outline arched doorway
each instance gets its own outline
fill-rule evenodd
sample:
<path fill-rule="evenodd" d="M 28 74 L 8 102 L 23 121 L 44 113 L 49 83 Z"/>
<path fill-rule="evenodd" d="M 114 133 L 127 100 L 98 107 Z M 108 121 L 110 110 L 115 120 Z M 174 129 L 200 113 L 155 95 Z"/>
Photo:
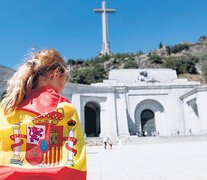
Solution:
<path fill-rule="evenodd" d="M 151 136 L 152 134 L 152 132 L 156 131 L 155 123 L 154 112 L 148 109 L 147 109 L 143 111 L 142 110 L 141 117 L 141 124 L 142 132 L 147 132 L 147 136 Z"/>
<path fill-rule="evenodd" d="M 99 104 L 98 104 L 94 102 L 90 102 L 86 103 L 84 110 L 85 112 L 85 133 L 87 137 L 98 137 L 100 133 L 100 108 Z"/>
<path fill-rule="evenodd" d="M 136 132 L 142 132 L 144 131 L 143 128 L 146 129 L 150 128 L 149 129 L 148 135 L 151 135 L 151 133 L 154 129 L 155 130 L 157 134 L 164 135 L 165 135 L 165 113 L 164 108 L 161 103 L 155 100 L 151 99 L 147 99 L 142 101 L 136 106 L 135 113 L 135 124 Z"/>

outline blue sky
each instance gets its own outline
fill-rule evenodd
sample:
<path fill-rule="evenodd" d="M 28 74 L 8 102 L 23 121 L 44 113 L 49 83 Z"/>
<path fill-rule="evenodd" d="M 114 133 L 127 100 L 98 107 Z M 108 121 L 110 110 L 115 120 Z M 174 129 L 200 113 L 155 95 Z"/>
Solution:
<path fill-rule="evenodd" d="M 54 48 L 60 52 L 66 59 L 76 59 L 80 58 L 85 59 L 95 57 L 101 49 L 102 39 L 101 14 L 95 14 L 92 10 L 101 8 L 101 0 L 0 0 L 0 65 L 6 66 L 12 68 L 16 68 L 21 61 L 24 55 L 28 53 L 32 47 L 48 48 L 46 47 Z M 108 14 L 109 37 L 111 49 L 114 53 L 119 53 L 136 52 L 140 50 L 146 53 L 151 49 L 157 49 L 161 41 L 163 44 L 174 45 L 182 41 L 197 42 L 200 36 L 207 35 L 207 0 L 113 0 L 107 0 L 107 8 L 116 10 L 116 14 Z"/>

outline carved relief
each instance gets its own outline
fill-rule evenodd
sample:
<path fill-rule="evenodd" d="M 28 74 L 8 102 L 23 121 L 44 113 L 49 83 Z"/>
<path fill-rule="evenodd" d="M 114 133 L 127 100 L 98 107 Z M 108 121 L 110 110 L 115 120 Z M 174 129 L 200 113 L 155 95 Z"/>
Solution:
<path fill-rule="evenodd" d="M 146 83 L 151 82 L 149 83 L 161 82 L 157 80 L 149 75 L 147 71 L 141 71 L 139 76 L 137 78 L 139 82 L 148 82 Z"/>

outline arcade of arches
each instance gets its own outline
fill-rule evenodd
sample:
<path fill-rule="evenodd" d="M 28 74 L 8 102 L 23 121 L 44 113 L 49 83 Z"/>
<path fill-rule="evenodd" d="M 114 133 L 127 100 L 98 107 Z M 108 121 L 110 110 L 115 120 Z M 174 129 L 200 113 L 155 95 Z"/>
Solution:
<path fill-rule="evenodd" d="M 138 104 L 136 111 L 136 123 L 138 127 L 137 131 L 146 132 L 147 132 L 147 136 L 151 136 L 155 131 L 159 131 L 159 133 L 161 132 L 163 128 L 156 124 L 158 124 L 163 119 L 161 115 L 163 113 L 164 109 L 162 105 L 158 102 L 154 100 L 145 100 Z M 100 121 L 100 106 L 97 102 L 91 101 L 90 101 L 85 104 L 84 110 L 85 122 L 85 133 L 86 137 L 99 137 L 101 132 Z"/>

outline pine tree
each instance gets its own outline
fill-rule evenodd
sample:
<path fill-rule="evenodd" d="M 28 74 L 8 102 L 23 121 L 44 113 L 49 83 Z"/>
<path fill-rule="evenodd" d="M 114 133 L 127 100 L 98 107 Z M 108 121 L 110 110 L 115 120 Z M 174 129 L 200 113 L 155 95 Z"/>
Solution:
<path fill-rule="evenodd" d="M 164 46 L 163 45 L 160 41 L 159 47 L 160 49 Z"/>

